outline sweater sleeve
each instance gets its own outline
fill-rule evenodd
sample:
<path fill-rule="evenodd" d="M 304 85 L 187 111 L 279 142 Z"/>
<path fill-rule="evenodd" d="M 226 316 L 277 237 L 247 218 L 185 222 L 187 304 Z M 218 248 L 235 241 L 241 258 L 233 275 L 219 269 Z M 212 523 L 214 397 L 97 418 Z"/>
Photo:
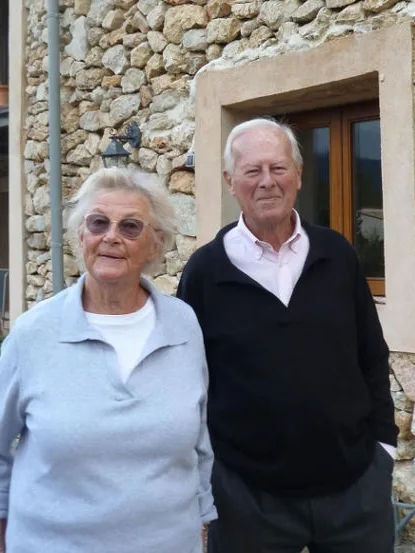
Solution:
<path fill-rule="evenodd" d="M 356 302 L 356 320 L 359 361 L 372 401 L 373 407 L 370 422 L 374 438 L 378 441 L 395 446 L 397 441 L 397 428 L 394 422 L 394 408 L 390 390 L 389 369 L 389 351 L 383 336 L 383 332 L 372 295 L 360 264 L 356 258 L 356 282 L 355 286 Z"/>
<path fill-rule="evenodd" d="M 18 374 L 18 350 L 16 340 L 16 334 L 12 331 L 2 344 L 0 359 L 0 519 L 7 519 L 10 481 L 13 459 L 11 452 L 11 446 L 13 441 L 23 429 L 24 423 L 22 416 L 19 413 L 19 398 L 20 386 Z"/>
<path fill-rule="evenodd" d="M 213 454 L 210 441 L 207 424 L 207 402 L 208 372 L 204 354 L 203 355 L 204 359 L 203 368 L 203 375 L 205 392 L 200 403 L 200 416 L 201 420 L 199 437 L 197 443 L 196 450 L 198 457 L 199 483 L 198 494 L 199 510 L 202 523 L 207 523 L 217 518 L 217 513 L 214 505 L 211 484 L 211 476 L 213 461 Z M 201 346 L 204 352 L 203 341 Z"/>

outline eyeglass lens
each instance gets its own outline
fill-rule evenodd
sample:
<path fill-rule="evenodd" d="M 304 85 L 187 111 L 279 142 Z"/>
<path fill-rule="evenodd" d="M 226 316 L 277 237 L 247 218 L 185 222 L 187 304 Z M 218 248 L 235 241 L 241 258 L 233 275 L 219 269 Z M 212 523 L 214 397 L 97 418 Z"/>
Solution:
<path fill-rule="evenodd" d="M 144 223 L 140 220 L 132 218 L 127 218 L 120 220 L 117 224 L 118 230 L 123 237 L 130 239 L 138 238 L 144 227 Z M 106 216 L 101 214 L 90 214 L 85 219 L 87 230 L 93 234 L 104 234 L 109 230 L 111 223 L 110 219 Z"/>

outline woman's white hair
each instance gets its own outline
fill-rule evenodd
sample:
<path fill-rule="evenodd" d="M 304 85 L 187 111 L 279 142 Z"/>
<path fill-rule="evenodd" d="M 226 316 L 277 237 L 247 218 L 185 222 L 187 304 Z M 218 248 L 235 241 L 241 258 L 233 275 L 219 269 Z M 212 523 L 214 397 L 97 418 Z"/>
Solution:
<path fill-rule="evenodd" d="M 167 191 L 163 188 L 154 175 L 136 170 L 113 168 L 101 169 L 92 174 L 86 179 L 77 192 L 68 202 L 66 208 L 66 224 L 69 241 L 76 251 L 78 262 L 82 263 L 82 258 L 80 244 L 80 233 L 84 227 L 84 218 L 96 194 L 103 190 L 120 191 L 132 191 L 146 198 L 151 206 L 150 223 L 157 232 L 152 233 L 160 243 L 160 250 L 157 258 L 144 268 L 143 272 L 147 274 L 153 274 L 161 263 L 166 252 L 173 246 L 177 228 L 177 219 L 169 199 Z"/>
<path fill-rule="evenodd" d="M 228 174 L 232 174 L 234 169 L 234 160 L 233 143 L 235 139 L 253 129 L 270 129 L 276 132 L 281 132 L 285 134 L 289 141 L 291 146 L 293 160 L 297 168 L 302 169 L 303 161 L 298 141 L 292 129 L 288 125 L 264 118 L 257 118 L 239 124 L 234 127 L 228 136 L 224 151 L 224 169 Z"/>

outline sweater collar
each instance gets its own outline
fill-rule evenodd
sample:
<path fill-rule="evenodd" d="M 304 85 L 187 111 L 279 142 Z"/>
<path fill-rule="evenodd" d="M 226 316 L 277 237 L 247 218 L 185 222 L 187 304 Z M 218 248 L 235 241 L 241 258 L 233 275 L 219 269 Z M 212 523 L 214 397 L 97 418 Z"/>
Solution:
<path fill-rule="evenodd" d="M 217 234 L 213 242 L 215 245 L 215 262 L 213 266 L 214 277 L 216 282 L 237 282 L 255 284 L 260 287 L 258 283 L 241 271 L 231 263 L 226 253 L 224 246 L 223 239 L 226 233 L 237 225 L 236 221 L 222 228 Z M 305 263 L 304 270 L 308 270 L 313 264 L 320 261 L 332 257 L 330 247 L 326 244 L 325 233 L 327 229 L 311 224 L 300 218 L 302 226 L 309 237 L 310 247 L 308 255 Z"/>
<path fill-rule="evenodd" d="M 185 343 L 188 339 L 188 334 L 182 326 L 178 324 L 171 324 L 171 321 L 176 319 L 176 309 L 172 299 L 159 292 L 148 280 L 142 277 L 140 280 L 141 285 L 150 293 L 155 305 L 156 317 L 156 322 L 155 327 L 146 344 L 143 353 L 147 354 L 161 347 Z M 86 274 L 84 274 L 78 279 L 77 283 L 66 290 L 66 296 L 63 303 L 61 325 L 59 340 L 61 342 L 81 342 L 89 340 L 94 340 L 103 341 L 101 334 L 91 325 L 89 324 L 84 311 L 82 303 L 82 295 Z M 177 320 L 180 320 L 180 314 L 177 314 Z"/>

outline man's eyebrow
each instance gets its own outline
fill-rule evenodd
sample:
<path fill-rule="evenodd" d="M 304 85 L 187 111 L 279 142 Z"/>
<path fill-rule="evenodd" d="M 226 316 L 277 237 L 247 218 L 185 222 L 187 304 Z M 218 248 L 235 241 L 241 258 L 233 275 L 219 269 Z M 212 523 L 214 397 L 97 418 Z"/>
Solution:
<path fill-rule="evenodd" d="M 250 162 L 243 162 L 240 164 L 240 168 L 256 167 L 262 164 L 262 162 L 260 161 L 254 161 Z M 290 160 L 286 157 L 282 158 L 281 158 L 273 160 L 270 164 L 272 165 L 276 165 L 286 163 Z"/>

